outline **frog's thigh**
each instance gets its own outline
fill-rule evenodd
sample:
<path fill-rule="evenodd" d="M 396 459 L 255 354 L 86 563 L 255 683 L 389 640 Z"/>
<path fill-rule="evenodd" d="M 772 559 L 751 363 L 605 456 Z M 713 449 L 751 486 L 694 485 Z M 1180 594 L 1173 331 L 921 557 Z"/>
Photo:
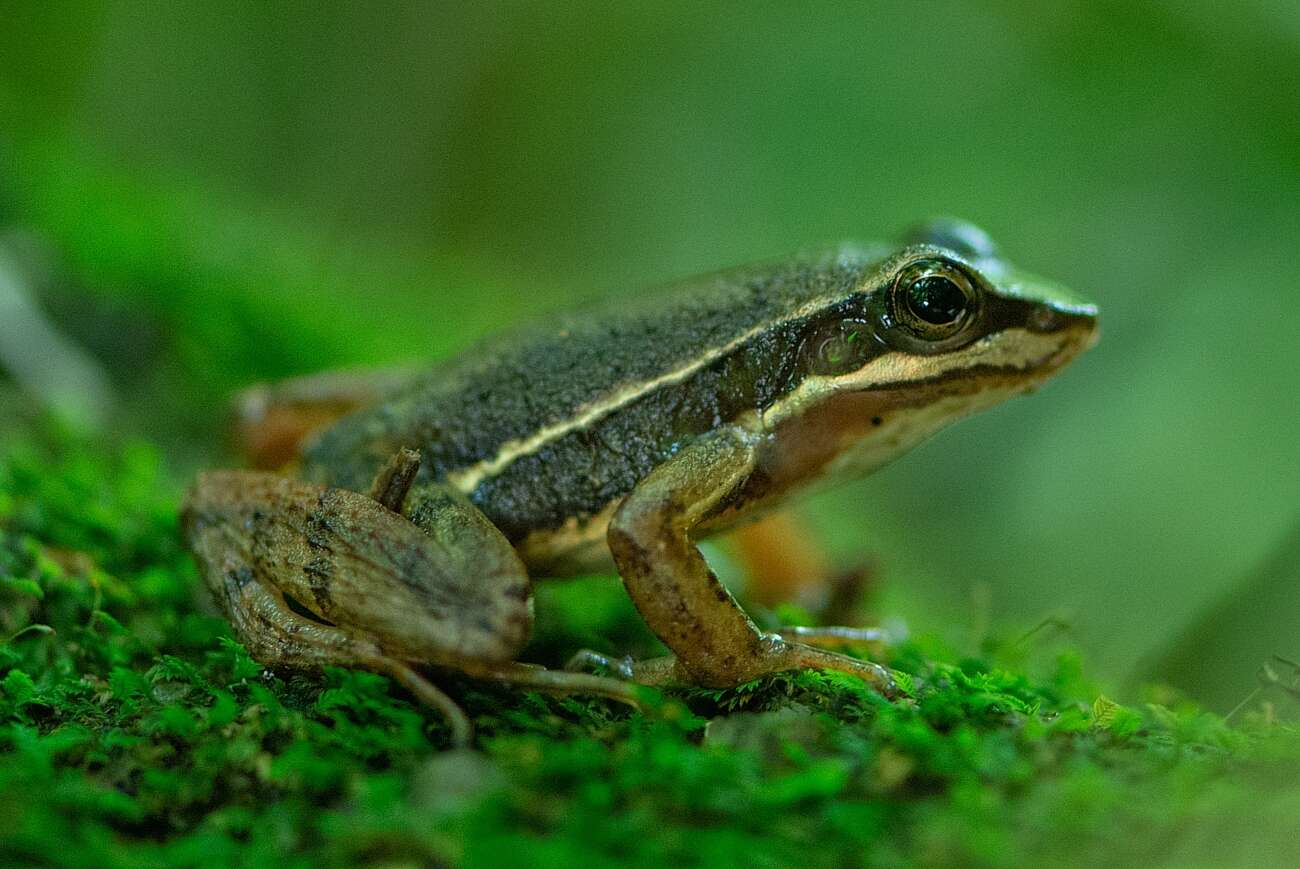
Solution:
<path fill-rule="evenodd" d="M 807 590 L 823 588 L 832 572 L 826 559 L 813 543 L 796 516 L 787 511 L 779 511 L 730 531 L 728 536 L 748 577 L 746 599 L 768 607 L 794 600 L 802 603 Z"/>
<path fill-rule="evenodd" d="M 783 640 L 780 636 L 762 634 L 710 570 L 691 538 L 691 531 L 710 516 L 744 483 L 756 464 L 757 450 L 754 438 L 741 430 L 724 430 L 689 447 L 655 469 L 628 496 L 611 521 L 607 540 L 631 599 L 654 632 L 677 657 L 671 673 L 655 673 L 656 678 L 681 679 L 703 685 L 723 687 L 747 681 L 764 674 L 805 667 L 839 670 L 859 675 L 885 693 L 894 690 L 889 673 L 877 665 Z"/>
<path fill-rule="evenodd" d="M 512 660 L 527 639 L 531 624 L 530 588 L 525 570 L 506 540 L 476 509 L 430 489 L 421 499 L 413 490 L 407 504 L 414 504 L 415 523 L 359 493 L 325 487 L 260 472 L 217 471 L 201 474 L 188 496 L 184 512 L 185 534 L 212 587 L 222 583 L 212 572 L 233 558 L 252 569 L 259 583 L 348 634 L 373 640 L 388 657 L 434 664 L 469 659 L 504 662 Z"/>
<path fill-rule="evenodd" d="M 255 467 L 266 469 L 281 468 L 297 457 L 300 445 L 308 436 L 356 410 L 376 403 L 411 376 L 412 369 L 395 367 L 382 369 L 360 369 L 319 373 L 273 383 L 257 384 L 242 391 L 235 400 L 234 410 L 238 448 Z"/>
<path fill-rule="evenodd" d="M 875 567 L 871 560 L 845 570 L 833 569 L 821 550 L 815 545 L 807 527 L 791 510 L 781 510 L 732 530 L 726 537 L 746 574 L 746 598 L 769 608 L 785 602 L 795 603 L 815 614 L 819 624 L 842 625 L 858 624 L 864 619 L 863 604 L 867 589 L 875 578 Z M 847 635 L 842 627 L 813 639 L 810 634 L 800 638 L 817 645 L 828 643 L 845 645 Z"/>
<path fill-rule="evenodd" d="M 446 484 L 414 484 L 404 501 L 402 514 L 426 536 L 436 550 L 443 575 L 442 588 L 465 601 L 482 599 L 486 590 L 493 591 L 481 604 L 486 611 L 497 612 L 508 606 L 514 616 L 531 618 L 531 585 L 526 569 L 514 548 L 501 531 L 462 493 Z M 527 639 L 525 635 L 518 638 L 518 651 Z M 530 622 L 521 626 L 526 633 L 532 626 Z"/>

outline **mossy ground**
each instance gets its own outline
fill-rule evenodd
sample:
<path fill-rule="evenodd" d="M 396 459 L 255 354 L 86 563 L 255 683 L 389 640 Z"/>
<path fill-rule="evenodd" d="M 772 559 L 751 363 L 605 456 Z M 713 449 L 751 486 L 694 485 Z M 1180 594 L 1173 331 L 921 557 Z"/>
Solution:
<path fill-rule="evenodd" d="M 96 445 L 41 424 L 7 447 L 0 462 L 0 863 L 67 865 L 388 864 L 529 865 L 1005 865 L 1031 862 L 1282 865 L 1300 855 L 1293 831 L 1300 803 L 1300 733 L 1254 712 L 1231 725 L 1175 698 L 1130 706 L 1113 704 L 1082 678 L 1078 658 L 1035 640 L 986 645 L 979 657 L 959 657 L 931 642 L 905 644 L 887 657 L 911 690 L 903 702 L 887 703 L 851 679 L 809 673 L 779 676 L 730 691 L 666 694 L 639 715 L 606 703 L 451 682 L 479 730 L 475 750 L 448 750 L 444 723 L 380 676 L 338 669 L 316 676 L 269 673 L 252 661 L 208 607 L 175 529 L 179 487 L 148 444 Z M 617 588 L 587 583 L 580 596 L 600 605 L 579 610 L 563 586 L 546 597 L 542 648 L 564 646 L 565 608 L 575 613 L 574 645 L 629 622 Z"/>

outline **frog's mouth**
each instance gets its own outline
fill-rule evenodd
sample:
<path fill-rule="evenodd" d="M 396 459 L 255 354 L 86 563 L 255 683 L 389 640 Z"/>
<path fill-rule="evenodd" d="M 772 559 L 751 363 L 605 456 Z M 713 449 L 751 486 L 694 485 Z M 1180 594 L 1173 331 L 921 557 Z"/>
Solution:
<path fill-rule="evenodd" d="M 979 372 L 990 375 L 1000 375 L 1009 379 L 1019 378 L 1035 385 L 1050 377 L 1083 352 L 1095 344 L 1098 337 L 1095 317 L 1058 313 L 1062 319 L 1048 331 L 1035 328 L 1012 328 L 989 334 L 940 364 L 942 372 L 938 377 L 961 377 L 964 373 Z"/>
<path fill-rule="evenodd" d="M 864 405 L 903 406 L 915 407 L 953 396 L 971 396 L 984 391 L 1013 394 L 1035 388 L 1096 342 L 1096 318 L 1072 313 L 1056 312 L 1027 326 L 1013 326 L 986 334 L 960 349 L 934 355 L 887 350 L 857 369 L 837 376 L 810 376 L 796 391 L 762 413 L 764 428 L 771 430 L 810 407 L 841 395 L 862 394 L 876 397 Z"/>
<path fill-rule="evenodd" d="M 982 336 L 961 349 L 931 356 L 888 350 L 857 370 L 841 375 L 808 378 L 796 391 L 761 414 L 761 427 L 783 444 L 767 472 L 788 487 L 868 473 L 892 460 L 950 423 L 1038 387 L 1096 340 L 1096 318 L 1083 314 L 1059 313 L 1030 324 L 1014 324 Z"/>
<path fill-rule="evenodd" d="M 1048 332 L 1037 332 L 1022 328 L 1009 328 L 981 337 L 964 348 L 938 356 L 927 356 L 894 352 L 881 355 L 862 368 L 836 379 L 838 389 L 853 391 L 870 391 L 912 387 L 949 380 L 997 374 L 1012 378 L 1041 379 L 1050 376 L 1089 346 L 1094 330 L 1065 329 Z"/>

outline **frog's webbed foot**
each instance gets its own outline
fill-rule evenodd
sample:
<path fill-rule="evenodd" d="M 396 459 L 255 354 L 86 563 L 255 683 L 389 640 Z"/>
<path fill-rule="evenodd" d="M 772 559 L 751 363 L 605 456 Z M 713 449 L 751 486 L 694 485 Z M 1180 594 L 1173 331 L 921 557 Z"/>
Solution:
<path fill-rule="evenodd" d="M 724 507 L 728 498 L 739 490 L 757 466 L 759 441 L 744 431 L 724 431 L 688 447 L 650 473 L 625 500 L 611 521 L 607 540 L 631 598 L 651 628 L 676 656 L 674 661 L 648 661 L 633 667 L 633 679 L 660 684 L 678 682 L 725 688 L 774 672 L 805 668 L 840 671 L 858 676 L 888 697 L 898 690 L 889 670 L 877 664 L 842 655 L 759 630 L 712 573 L 691 538 L 693 530 Z"/>
<path fill-rule="evenodd" d="M 566 665 L 566 671 L 605 670 L 626 681 L 653 687 L 669 687 L 682 684 L 690 684 L 690 680 L 684 680 L 678 670 L 676 657 L 671 655 L 636 661 L 629 656 L 615 657 L 602 654 L 589 649 L 583 649 L 574 654 Z"/>
<path fill-rule="evenodd" d="M 407 662 L 386 655 L 376 643 L 296 612 L 282 596 L 258 583 L 246 566 L 223 571 L 223 602 L 236 630 L 253 658 L 267 665 L 303 669 L 317 669 L 324 666 L 348 666 L 369 670 L 392 678 L 420 702 L 438 712 L 448 724 L 451 744 L 460 748 L 473 742 L 474 727 L 460 706 Z M 640 709 L 636 689 L 626 682 L 594 675 L 552 671 L 541 667 L 512 662 L 462 661 L 450 669 L 476 679 L 505 683 L 553 694 L 581 694 L 604 697 Z"/>
<path fill-rule="evenodd" d="M 601 669 L 607 670 L 622 679 L 630 681 L 635 678 L 635 669 L 636 663 L 631 656 L 615 657 L 584 648 L 577 651 L 567 662 L 564 669 L 568 672 L 582 672 L 590 670 Z"/>
<path fill-rule="evenodd" d="M 691 682 L 682 679 L 675 656 L 671 655 L 636 661 L 630 656 L 615 657 L 587 649 L 581 649 L 573 655 L 567 663 L 565 669 L 574 672 L 593 670 L 605 670 L 626 681 L 648 686 L 667 687 Z"/>

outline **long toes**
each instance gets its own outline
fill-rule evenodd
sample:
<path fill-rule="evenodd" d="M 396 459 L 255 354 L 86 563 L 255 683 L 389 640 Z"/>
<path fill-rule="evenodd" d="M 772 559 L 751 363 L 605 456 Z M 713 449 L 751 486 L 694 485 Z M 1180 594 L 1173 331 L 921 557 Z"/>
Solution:
<path fill-rule="evenodd" d="M 474 730 L 469 718 L 456 702 L 409 666 L 393 659 L 380 656 L 360 662 L 373 670 L 388 675 L 409 691 L 417 700 L 440 713 L 450 728 L 452 745 L 459 748 L 468 746 L 473 742 Z"/>
<path fill-rule="evenodd" d="M 635 679 L 634 662 L 630 655 L 618 658 L 602 654 L 589 649 L 581 649 L 569 659 L 564 668 L 565 672 L 591 672 L 604 669 L 612 673 L 621 679 L 629 681 Z"/>
<path fill-rule="evenodd" d="M 672 655 L 638 662 L 633 665 L 633 679 L 638 683 L 651 686 L 698 685 L 725 687 L 737 685 L 769 674 L 804 669 L 826 670 L 846 673 L 858 677 L 887 699 L 894 699 L 900 692 L 896 681 L 888 669 L 873 662 L 850 657 L 800 643 L 791 643 L 776 635 L 769 634 L 763 638 L 761 650 L 756 657 L 736 669 L 710 675 L 693 672 Z"/>
<path fill-rule="evenodd" d="M 767 672 L 804 668 L 842 672 L 859 677 L 886 698 L 892 699 L 900 693 L 896 681 L 888 669 L 876 663 L 846 656 L 800 643 L 790 643 L 774 637 L 777 646 L 771 653 L 773 668 Z"/>

